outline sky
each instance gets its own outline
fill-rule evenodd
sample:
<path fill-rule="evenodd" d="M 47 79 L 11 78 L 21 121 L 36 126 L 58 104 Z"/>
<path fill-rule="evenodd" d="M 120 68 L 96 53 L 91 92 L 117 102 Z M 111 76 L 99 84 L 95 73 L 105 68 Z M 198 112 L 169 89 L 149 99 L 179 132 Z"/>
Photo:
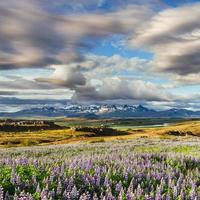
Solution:
<path fill-rule="evenodd" d="M 183 108 L 195 110 L 200 110 L 200 6 L 200 1 L 194 0 L 78 0 L 19 0 L 0 0 L 0 112 L 9 111 L 14 111 L 36 105 L 35 102 L 58 103 L 70 100 L 75 103 L 119 103 L 140 104 L 157 109 Z"/>

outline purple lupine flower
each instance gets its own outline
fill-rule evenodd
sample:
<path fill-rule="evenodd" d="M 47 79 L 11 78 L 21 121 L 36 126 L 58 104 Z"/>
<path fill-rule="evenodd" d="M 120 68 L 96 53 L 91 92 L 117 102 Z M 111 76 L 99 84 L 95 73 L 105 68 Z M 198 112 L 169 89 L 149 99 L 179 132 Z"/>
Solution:
<path fill-rule="evenodd" d="M 60 196 L 62 193 L 62 186 L 60 181 L 59 180 L 56 192 L 56 195 Z"/>
<path fill-rule="evenodd" d="M 88 194 L 83 193 L 80 197 L 79 200 L 90 200 L 90 195 Z"/>
<path fill-rule="evenodd" d="M 4 192 L 3 187 L 0 186 L 0 200 L 3 200 L 4 196 Z"/>
<path fill-rule="evenodd" d="M 36 190 L 37 193 L 40 193 L 41 192 L 40 185 L 38 183 Z"/>
<path fill-rule="evenodd" d="M 36 177 L 34 174 L 32 177 L 32 184 L 36 186 L 37 186 L 37 182 Z"/>
<path fill-rule="evenodd" d="M 178 195 L 178 190 L 176 186 L 174 186 L 173 191 L 173 198 L 176 199 Z"/>
<path fill-rule="evenodd" d="M 15 192 L 13 199 L 14 200 L 18 200 L 18 197 L 16 193 Z"/>
<path fill-rule="evenodd" d="M 137 199 L 138 197 L 139 199 L 142 195 L 142 191 L 143 192 L 141 188 L 140 184 L 139 184 L 136 190 Z"/>
<path fill-rule="evenodd" d="M 121 180 L 120 182 L 116 184 L 115 190 L 118 192 L 120 192 L 122 189 L 123 188 L 122 185 Z"/>
<path fill-rule="evenodd" d="M 41 193 L 41 199 L 45 199 L 44 200 L 47 198 L 48 194 L 47 190 L 45 189 L 43 189 Z"/>
<path fill-rule="evenodd" d="M 72 189 L 71 194 L 70 193 L 71 198 L 77 198 L 79 195 L 79 193 L 75 185 L 74 186 Z"/>
<path fill-rule="evenodd" d="M 180 192 L 180 196 L 179 194 L 180 199 L 184 199 L 185 193 L 184 195 L 184 191 L 183 188 Z"/>
<path fill-rule="evenodd" d="M 111 184 L 110 183 L 108 176 L 105 176 L 104 183 L 103 185 L 106 187 L 107 187 Z"/>
<path fill-rule="evenodd" d="M 191 200 L 197 199 L 196 187 L 196 183 L 192 181 L 192 185 L 191 183 L 192 187 L 192 189 L 190 193 Z"/>
<path fill-rule="evenodd" d="M 161 200 L 162 198 L 161 189 L 159 185 L 156 190 L 155 200 Z"/>
<path fill-rule="evenodd" d="M 99 174 L 97 176 L 96 174 L 94 178 L 95 180 L 95 184 L 96 186 L 100 186 L 100 184 L 101 178 Z"/>
<path fill-rule="evenodd" d="M 92 199 L 93 200 L 99 200 L 99 199 L 96 193 L 94 193 Z"/>
<path fill-rule="evenodd" d="M 168 193 L 166 196 L 166 200 L 171 200 L 171 195 Z"/>
<path fill-rule="evenodd" d="M 10 200 L 10 196 L 8 192 L 8 190 L 5 195 L 5 200 Z"/>
<path fill-rule="evenodd" d="M 123 187 L 122 187 L 118 196 L 118 200 L 123 200 L 124 192 Z"/>
<path fill-rule="evenodd" d="M 24 190 L 20 192 L 20 197 L 25 197 L 26 195 Z"/>
<path fill-rule="evenodd" d="M 87 195 L 84 193 L 80 196 L 79 200 L 88 200 Z"/>
<path fill-rule="evenodd" d="M 33 196 L 27 192 L 31 188 L 38 192 L 42 198 L 51 200 L 59 198 L 67 200 L 78 199 L 79 197 L 92 200 L 102 199 L 109 200 L 121 199 L 123 197 L 128 200 L 137 200 L 141 199 L 150 200 L 160 199 L 165 200 L 172 200 L 176 195 L 176 199 L 187 199 L 196 200 L 200 198 L 199 187 L 199 172 L 200 160 L 191 157 L 177 156 L 174 154 L 163 155 L 159 154 L 139 153 L 129 154 L 127 150 L 131 147 L 129 144 L 124 145 L 122 141 L 120 144 L 108 145 L 103 154 L 101 152 L 97 154 L 85 152 L 81 146 L 82 152 L 69 157 L 68 150 L 75 150 L 73 145 L 69 147 L 67 144 L 68 151 L 65 147 L 47 147 L 52 150 L 43 149 L 44 157 L 40 150 L 28 150 L 28 155 L 35 151 L 37 159 L 37 169 L 29 180 L 24 180 L 21 174 L 21 170 L 17 175 L 18 167 L 25 168 L 33 167 L 36 159 L 31 156 L 27 159 L 26 154 L 9 157 L 5 159 L 0 157 L 0 169 L 8 166 L 12 171 L 8 170 L 10 180 L 5 177 L 0 180 L 0 184 L 10 181 L 15 188 L 15 200 L 33 200 Z M 105 144 L 99 144 L 97 149 L 96 144 L 92 147 L 99 152 L 99 147 L 103 149 Z M 42 173 L 43 180 L 37 179 Z M 2 193 L 2 200 L 5 198 L 5 192 Z M 55 195 L 59 193 L 59 186 L 61 191 L 61 195 Z M 129 179 L 133 179 L 129 185 L 128 184 Z M 125 192 L 121 192 L 120 185 Z M 38 158 L 38 153 L 43 156 Z M 182 164 L 180 169 L 177 165 Z M 168 190 L 169 194 L 164 193 Z M 98 191 L 98 195 L 94 193 Z M 126 175 L 128 175 L 128 180 L 127 179 Z M 50 152 L 50 155 L 46 154 Z M 188 189 L 191 189 L 189 193 Z M 20 181 L 20 176 L 22 177 Z"/>
<path fill-rule="evenodd" d="M 146 194 L 145 196 L 145 200 L 153 200 L 155 199 L 151 196 Z"/>
<path fill-rule="evenodd" d="M 48 200 L 47 196 L 46 195 L 42 195 L 41 198 L 41 200 Z"/>
<path fill-rule="evenodd" d="M 67 191 L 71 191 L 74 185 L 74 182 L 72 177 L 70 177 L 67 187 Z"/>
<path fill-rule="evenodd" d="M 129 185 L 126 196 L 127 198 L 127 200 L 134 200 L 133 187 L 132 180 L 131 183 Z"/>
<path fill-rule="evenodd" d="M 124 174 L 124 178 L 127 182 L 128 178 L 128 173 L 126 171 Z"/>
<path fill-rule="evenodd" d="M 54 190 L 49 192 L 49 196 L 50 198 L 55 199 L 56 195 Z"/>
<path fill-rule="evenodd" d="M 103 196 L 103 199 L 110 200 L 115 200 L 114 196 L 112 194 L 111 189 L 109 186 L 106 190 L 105 196 Z"/>

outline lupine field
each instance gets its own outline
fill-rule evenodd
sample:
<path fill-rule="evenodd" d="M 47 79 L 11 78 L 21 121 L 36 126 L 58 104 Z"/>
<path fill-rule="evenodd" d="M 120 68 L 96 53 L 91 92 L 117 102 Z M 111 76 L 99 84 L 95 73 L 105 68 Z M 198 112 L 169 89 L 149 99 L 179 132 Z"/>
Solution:
<path fill-rule="evenodd" d="M 192 139 L 189 141 L 182 141 L 178 139 L 174 141 L 170 140 L 148 139 L 137 139 L 133 140 L 103 143 L 87 144 L 62 145 L 43 147 L 34 147 L 1 149 L 0 152 L 0 199 L 29 200 L 35 199 L 36 200 L 64 199 L 81 200 L 146 200 L 196 200 L 200 199 L 200 161 L 199 157 L 200 147 L 200 140 Z"/>

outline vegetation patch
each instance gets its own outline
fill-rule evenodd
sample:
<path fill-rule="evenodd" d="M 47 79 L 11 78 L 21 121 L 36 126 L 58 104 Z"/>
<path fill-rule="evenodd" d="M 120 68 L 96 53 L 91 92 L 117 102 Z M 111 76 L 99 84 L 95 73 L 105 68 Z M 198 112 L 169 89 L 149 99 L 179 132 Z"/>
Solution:
<path fill-rule="evenodd" d="M 180 136 L 186 136 L 190 135 L 191 136 L 195 136 L 195 133 L 194 135 L 192 131 L 184 131 L 180 130 L 182 131 L 176 130 L 170 130 L 166 132 L 167 135 Z"/>
<path fill-rule="evenodd" d="M 72 145 L 62 145 L 42 147 L 31 147 L 0 150 L 0 199 L 13 200 L 19 199 L 34 200 L 54 199 L 61 200 L 69 199 L 74 200 L 85 200 L 111 199 L 134 200 L 157 199 L 164 200 L 168 199 L 177 200 L 181 200 L 186 199 L 191 200 L 200 198 L 200 186 L 199 181 L 200 161 L 199 157 L 200 149 L 198 146 L 199 140 L 178 141 L 140 138 L 140 139 L 112 142 L 106 142 L 101 139 L 86 144 Z M 197 156 L 192 155 L 195 149 Z"/>
<path fill-rule="evenodd" d="M 102 136 L 114 136 L 123 135 L 127 135 L 128 133 L 124 131 L 120 131 L 115 129 L 103 127 L 78 127 L 79 128 L 75 128 L 75 131 L 88 132 L 93 134 L 88 134 L 89 137 Z"/>

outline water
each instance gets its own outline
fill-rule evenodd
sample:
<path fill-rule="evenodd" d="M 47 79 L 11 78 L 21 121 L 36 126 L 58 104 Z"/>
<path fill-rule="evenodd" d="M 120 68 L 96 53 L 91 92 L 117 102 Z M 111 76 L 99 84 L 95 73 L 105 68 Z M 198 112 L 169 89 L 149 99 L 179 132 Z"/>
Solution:
<path fill-rule="evenodd" d="M 142 128 L 154 128 L 158 127 L 156 128 L 162 127 L 166 127 L 172 124 L 173 123 L 163 123 L 161 124 L 154 124 L 142 125 L 138 125 L 140 126 L 136 125 L 130 126 L 130 125 L 128 126 L 124 125 L 118 126 L 114 126 L 111 128 L 118 129 L 127 129 Z"/>

